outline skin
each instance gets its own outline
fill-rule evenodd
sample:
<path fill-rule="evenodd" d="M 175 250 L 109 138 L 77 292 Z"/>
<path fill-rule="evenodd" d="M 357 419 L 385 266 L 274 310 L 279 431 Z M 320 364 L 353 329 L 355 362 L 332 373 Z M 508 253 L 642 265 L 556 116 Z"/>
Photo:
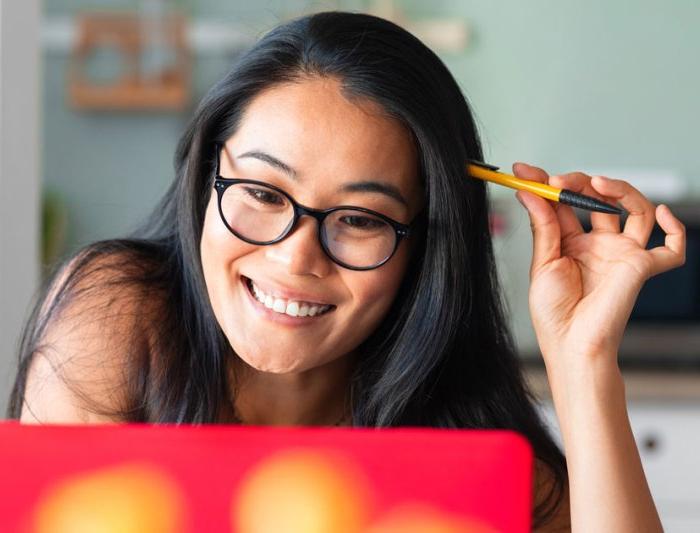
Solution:
<path fill-rule="evenodd" d="M 379 325 L 393 301 L 410 258 L 410 241 L 403 241 L 389 262 L 374 270 L 354 271 L 339 266 L 324 254 L 317 237 L 317 221 L 303 216 L 292 234 L 277 244 L 262 246 L 246 243 L 229 232 L 220 219 L 216 195 L 212 194 L 206 213 L 200 249 L 205 280 L 214 313 L 238 358 L 233 360 L 233 371 L 237 384 L 235 409 L 245 423 L 266 425 L 333 424 L 347 414 L 346 386 L 352 366 L 352 352 Z M 370 208 L 407 225 L 422 207 L 423 195 L 419 182 L 417 155 L 409 132 L 395 119 L 385 116 L 377 105 L 367 101 L 351 101 L 342 94 L 340 82 L 327 78 L 311 78 L 304 81 L 277 86 L 260 93 L 247 107 L 238 130 L 227 142 L 221 156 L 221 175 L 228 178 L 247 178 L 275 184 L 304 206 L 322 209 L 343 204 Z M 242 274 L 262 287 L 273 285 L 313 294 L 336 308 L 306 327 L 292 327 L 259 317 L 252 309 L 249 296 L 241 280 Z M 378 192 L 338 192 L 344 184 L 371 179 L 395 186 L 401 193 L 407 205 Z M 240 156 L 254 150 L 266 152 L 296 170 L 297 179 L 257 158 Z"/>

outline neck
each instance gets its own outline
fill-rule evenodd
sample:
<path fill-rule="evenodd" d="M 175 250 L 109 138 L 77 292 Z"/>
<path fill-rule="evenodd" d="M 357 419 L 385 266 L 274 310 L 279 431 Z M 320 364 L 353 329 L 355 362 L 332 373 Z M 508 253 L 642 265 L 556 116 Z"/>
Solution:
<path fill-rule="evenodd" d="M 235 412 L 238 419 L 245 425 L 280 426 L 323 426 L 346 425 L 350 423 L 349 383 L 352 366 L 352 357 L 348 355 L 339 358 L 323 366 L 296 373 L 279 374 L 259 371 L 235 356 L 233 368 L 235 388 Z"/>

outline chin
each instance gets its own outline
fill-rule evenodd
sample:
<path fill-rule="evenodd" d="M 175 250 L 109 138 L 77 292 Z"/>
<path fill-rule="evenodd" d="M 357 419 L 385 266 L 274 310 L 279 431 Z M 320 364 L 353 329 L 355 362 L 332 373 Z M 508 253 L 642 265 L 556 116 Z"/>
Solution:
<path fill-rule="evenodd" d="M 280 360 L 276 358 L 272 360 L 268 358 L 261 359 L 253 357 L 238 356 L 250 367 L 260 372 L 275 374 L 286 374 L 299 372 L 308 369 L 308 362 L 297 359 L 286 359 Z"/>

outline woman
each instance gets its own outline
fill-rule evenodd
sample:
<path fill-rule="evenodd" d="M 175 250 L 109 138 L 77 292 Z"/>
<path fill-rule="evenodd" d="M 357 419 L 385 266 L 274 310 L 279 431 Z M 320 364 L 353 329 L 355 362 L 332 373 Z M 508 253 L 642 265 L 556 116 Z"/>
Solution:
<path fill-rule="evenodd" d="M 571 526 L 581 531 L 661 530 L 628 423 L 616 351 L 636 295 L 646 278 L 684 263 L 684 227 L 664 206 L 656 209 L 628 183 L 575 173 L 551 177 L 538 168 L 516 163 L 515 174 L 621 203 L 631 213 L 622 233 L 615 215 L 592 214 L 593 232 L 584 234 L 571 209 L 519 191 L 518 197 L 529 212 L 534 234 L 530 305 L 564 438 L 566 460 L 543 427 L 524 384 L 501 301 L 488 226 L 488 210 L 485 183 L 465 176 L 465 160 L 483 158 L 471 111 L 453 78 L 437 57 L 414 37 L 387 21 L 360 14 L 322 13 L 284 24 L 266 35 L 203 100 L 178 147 L 175 181 L 147 224 L 130 239 L 94 243 L 61 266 L 39 301 L 23 337 L 19 370 L 8 414 L 25 422 L 144 422 L 388 426 L 418 425 L 451 428 L 511 428 L 527 436 L 537 457 L 535 524 L 548 531 Z M 656 217 L 667 236 L 666 247 L 644 250 Z"/>

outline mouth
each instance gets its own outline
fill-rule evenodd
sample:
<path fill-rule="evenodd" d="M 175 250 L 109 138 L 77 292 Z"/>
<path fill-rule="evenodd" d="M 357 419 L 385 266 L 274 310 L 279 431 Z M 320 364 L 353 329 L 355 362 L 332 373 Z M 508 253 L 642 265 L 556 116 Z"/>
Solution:
<path fill-rule="evenodd" d="M 266 293 L 255 284 L 253 280 L 245 276 L 241 276 L 241 280 L 253 302 L 257 308 L 271 318 L 287 320 L 285 319 L 291 319 L 295 322 L 304 322 L 314 320 L 333 312 L 337 307 L 332 304 L 326 304 L 290 299 L 280 298 Z"/>

